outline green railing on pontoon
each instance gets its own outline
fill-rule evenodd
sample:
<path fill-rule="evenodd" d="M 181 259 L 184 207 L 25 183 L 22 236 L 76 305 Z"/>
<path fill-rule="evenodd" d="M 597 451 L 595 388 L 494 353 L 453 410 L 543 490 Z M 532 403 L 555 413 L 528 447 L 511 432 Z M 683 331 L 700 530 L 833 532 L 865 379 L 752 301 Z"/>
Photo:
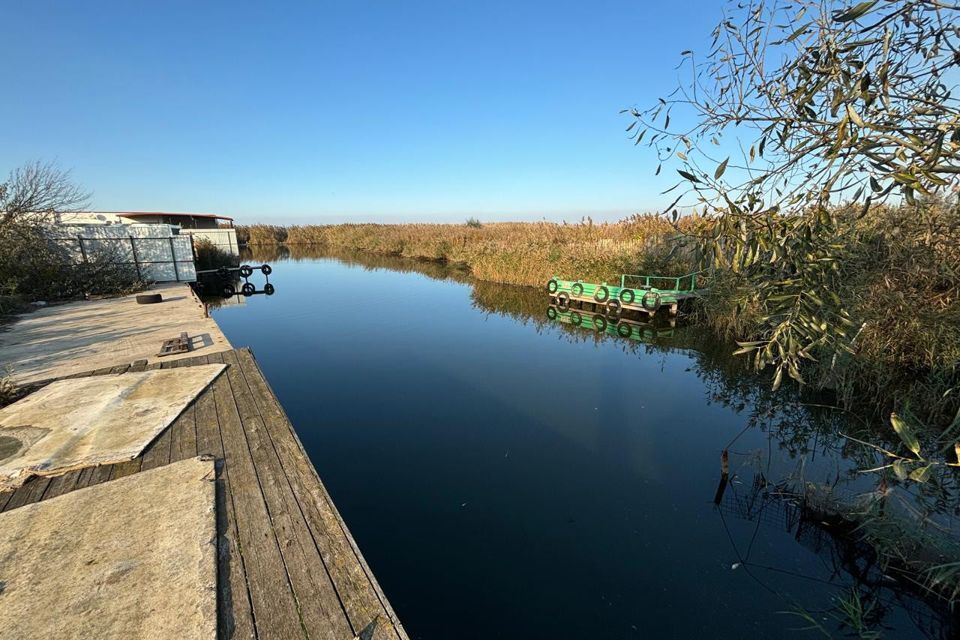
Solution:
<path fill-rule="evenodd" d="M 677 277 L 653 275 L 621 274 L 620 285 L 621 288 L 646 289 L 655 289 L 663 291 L 688 292 L 695 292 L 698 288 L 698 276 L 704 272 L 700 271 Z M 627 283 L 628 279 L 639 284 L 634 286 L 628 287 Z M 656 286 L 650 283 L 653 282 L 657 285 L 664 284 L 673 284 L 673 287 Z"/>

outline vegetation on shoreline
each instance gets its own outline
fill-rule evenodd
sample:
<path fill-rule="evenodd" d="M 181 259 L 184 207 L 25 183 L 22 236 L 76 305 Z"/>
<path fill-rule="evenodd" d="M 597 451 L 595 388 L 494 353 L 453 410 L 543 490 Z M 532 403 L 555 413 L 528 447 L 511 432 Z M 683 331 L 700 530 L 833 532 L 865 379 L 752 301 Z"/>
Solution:
<path fill-rule="evenodd" d="M 839 404 L 845 407 L 874 405 L 876 413 L 889 412 L 909 401 L 918 417 L 944 430 L 957 413 L 959 394 L 944 392 L 960 383 L 960 206 L 955 198 L 891 206 L 873 206 L 866 214 L 852 207 L 836 209 L 836 230 L 831 240 L 840 256 L 830 291 L 842 300 L 856 335 L 851 351 L 843 350 L 804 365 L 803 375 L 812 386 L 832 388 L 840 395 Z M 703 267 L 696 246 L 712 229 L 709 218 L 681 217 L 675 225 L 661 216 L 645 215 L 610 224 L 490 223 L 481 225 L 423 224 L 398 225 L 356 224 L 283 227 L 260 225 L 239 228 L 238 235 L 251 245 L 276 245 L 281 236 L 289 246 L 312 244 L 335 249 L 462 264 L 479 280 L 541 287 L 552 275 L 600 282 L 616 280 L 621 273 L 658 273 L 680 275 Z M 752 341 L 762 339 L 769 326 L 763 321 L 764 301 L 758 294 L 755 282 L 729 267 L 714 269 L 710 291 L 695 310 L 696 319 L 725 340 Z"/>
<path fill-rule="evenodd" d="M 256 245 L 273 244 L 318 244 L 337 249 L 357 250 L 378 254 L 465 265 L 478 279 L 505 284 L 542 286 L 554 275 L 612 282 L 624 273 L 692 271 L 696 266 L 696 258 L 684 235 L 695 231 L 701 221 L 693 217 L 682 219 L 677 227 L 659 215 L 637 215 L 620 222 L 596 224 L 589 220 L 574 224 L 542 222 L 528 223 L 406 224 L 352 224 L 292 226 L 254 225 L 237 229 L 239 242 Z"/>
<path fill-rule="evenodd" d="M 88 195 L 71 180 L 70 175 L 51 164 L 32 163 L 13 170 L 6 182 L 0 184 L 0 316 L 21 311 L 29 302 L 73 299 L 86 295 L 113 295 L 135 291 L 144 286 L 134 267 L 108 251 L 92 252 L 85 261 L 79 263 L 66 247 L 46 232 L 56 214 L 82 209 L 88 203 Z"/>

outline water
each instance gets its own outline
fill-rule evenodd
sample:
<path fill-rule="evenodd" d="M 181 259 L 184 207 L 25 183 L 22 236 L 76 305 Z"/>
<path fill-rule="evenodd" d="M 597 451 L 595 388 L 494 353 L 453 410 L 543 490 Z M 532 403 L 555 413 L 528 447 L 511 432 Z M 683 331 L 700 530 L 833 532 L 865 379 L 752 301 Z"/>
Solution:
<path fill-rule="evenodd" d="M 787 631 L 809 625 L 795 610 L 809 611 L 830 633 L 839 630 L 835 601 L 853 586 L 882 609 L 880 623 L 889 637 L 950 637 L 945 612 L 882 578 L 861 549 L 842 544 L 790 502 L 774 496 L 767 483 L 798 476 L 802 459 L 804 480 L 839 481 L 848 493 L 872 488 L 841 451 L 836 414 L 803 407 L 789 391 L 777 392 L 729 357 L 729 345 L 715 345 L 692 328 L 665 329 L 647 342 L 604 336 L 548 318 L 545 292 L 474 282 L 461 272 L 435 265 L 369 257 L 320 255 L 294 260 L 263 255 L 274 267 L 275 296 L 258 296 L 214 310 L 214 316 L 234 346 L 250 345 L 371 567 L 412 638 L 558 638 L 823 637 L 818 631 Z M 721 451 L 729 446 L 732 479 L 716 506 Z"/>

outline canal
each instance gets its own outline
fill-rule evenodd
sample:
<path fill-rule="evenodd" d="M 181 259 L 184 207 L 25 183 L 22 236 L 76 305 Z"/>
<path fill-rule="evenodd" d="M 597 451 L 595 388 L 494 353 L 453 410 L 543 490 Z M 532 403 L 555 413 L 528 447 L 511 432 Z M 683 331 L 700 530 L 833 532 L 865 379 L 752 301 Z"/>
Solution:
<path fill-rule="evenodd" d="M 563 314 L 549 313 L 546 292 L 474 281 L 462 271 L 435 264 L 297 249 L 261 252 L 245 259 L 272 264 L 276 293 L 221 305 L 211 312 L 233 345 L 250 345 L 359 545 L 411 638 L 735 638 L 822 637 L 856 630 L 841 606 L 857 598 L 872 627 L 896 638 L 948 638 L 956 631 L 943 608 L 882 574 L 863 545 L 852 544 L 806 513 L 790 489 L 813 483 L 846 498 L 876 489 L 876 475 L 858 473 L 865 461 L 838 433 L 845 428 L 840 415 L 785 388 L 778 391 L 694 327 L 656 326 L 626 338 L 564 323 Z M 729 450 L 729 482 L 720 487 L 723 450 Z"/>

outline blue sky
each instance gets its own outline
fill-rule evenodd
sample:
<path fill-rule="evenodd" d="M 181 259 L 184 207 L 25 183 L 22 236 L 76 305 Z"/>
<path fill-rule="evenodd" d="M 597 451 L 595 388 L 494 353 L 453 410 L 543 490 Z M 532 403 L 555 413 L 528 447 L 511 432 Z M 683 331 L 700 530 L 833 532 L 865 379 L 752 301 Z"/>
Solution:
<path fill-rule="evenodd" d="M 288 3 L 138 2 L 48 2 L 34 0 L 5 3 L 2 51 L 5 98 L 0 104 L 0 173 L 33 159 L 55 160 L 94 193 L 93 206 L 102 210 L 211 211 L 264 222 L 397 221 L 461 221 L 469 215 L 483 219 L 609 219 L 666 205 L 670 176 L 653 177 L 656 161 L 650 149 L 634 147 L 623 130 L 629 122 L 619 109 L 648 105 L 675 86 L 680 50 L 704 49 L 722 6 L 719 1 L 628 2 L 352 1 Z"/>

